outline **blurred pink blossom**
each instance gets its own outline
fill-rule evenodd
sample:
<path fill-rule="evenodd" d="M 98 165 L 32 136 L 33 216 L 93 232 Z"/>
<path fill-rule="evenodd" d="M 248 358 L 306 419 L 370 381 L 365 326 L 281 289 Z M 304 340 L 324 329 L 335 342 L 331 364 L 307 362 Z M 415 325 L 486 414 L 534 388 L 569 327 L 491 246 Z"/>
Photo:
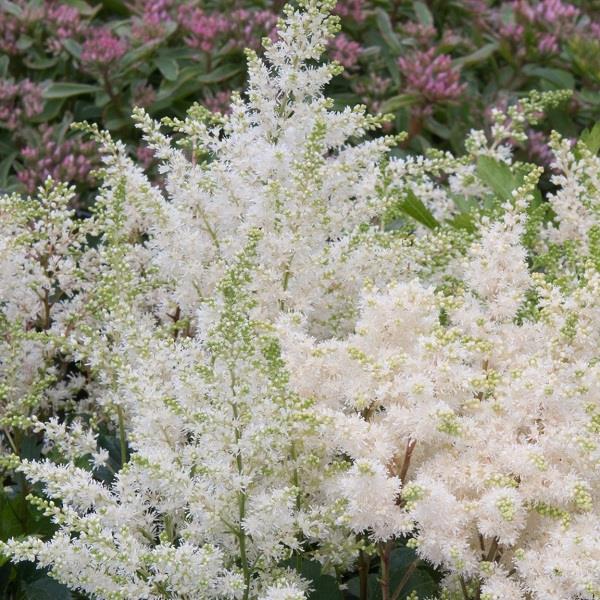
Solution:
<path fill-rule="evenodd" d="M 224 114 L 230 113 L 231 109 L 231 91 L 227 90 L 222 90 L 212 95 L 206 96 L 203 101 L 203 104 L 212 112 Z"/>
<path fill-rule="evenodd" d="M 360 23 L 366 18 L 365 11 L 365 4 L 364 0 L 338 0 L 333 12 L 344 18 L 348 18 Z"/>
<path fill-rule="evenodd" d="M 32 82 L 28 78 L 15 83 L 8 80 L 0 80 L 0 123 L 9 130 L 15 130 L 27 119 L 41 113 L 43 109 L 42 90 L 41 86 Z"/>
<path fill-rule="evenodd" d="M 217 39 L 220 34 L 227 32 L 230 28 L 230 22 L 226 17 L 221 14 L 208 14 L 201 9 L 192 7 L 188 5 L 181 5 L 178 18 L 181 25 L 189 34 L 185 39 L 186 44 L 191 47 L 205 52 L 209 52 L 213 50 Z"/>
<path fill-rule="evenodd" d="M 49 176 L 58 181 L 64 181 L 72 183 L 92 183 L 93 180 L 90 173 L 96 160 L 97 152 L 95 143 L 91 141 L 83 141 L 81 137 L 71 138 L 58 143 L 55 139 L 55 131 L 53 127 L 43 123 L 39 129 L 41 136 L 41 143 L 34 146 L 25 146 L 21 151 L 21 155 L 25 168 L 16 175 L 29 193 L 33 193 L 37 187 Z"/>
<path fill-rule="evenodd" d="M 87 38 L 84 43 L 81 54 L 81 60 L 83 64 L 88 65 L 107 66 L 111 63 L 119 59 L 127 52 L 128 46 L 126 41 L 116 36 L 108 29 L 104 27 L 89 28 L 87 34 Z"/>
<path fill-rule="evenodd" d="M 416 51 L 409 55 L 398 59 L 398 64 L 402 73 L 405 77 L 407 90 L 419 93 L 426 101 L 433 103 L 457 100 L 465 90 L 466 85 L 460 83 L 460 71 L 453 67 L 451 57 L 445 54 L 435 55 L 436 49 L 432 48 L 426 51 Z"/>
<path fill-rule="evenodd" d="M 363 48 L 359 43 L 352 40 L 344 33 L 340 33 L 330 42 L 329 46 L 331 58 L 341 64 L 344 68 L 349 69 L 355 66 L 358 62 L 359 57 L 363 50 Z"/>
<path fill-rule="evenodd" d="M 240 8 L 231 13 L 231 28 L 233 41 L 237 47 L 244 48 L 251 48 L 257 51 L 260 47 L 262 38 L 266 36 L 273 39 L 276 32 L 276 26 L 278 15 L 270 10 L 249 10 L 244 8 Z"/>

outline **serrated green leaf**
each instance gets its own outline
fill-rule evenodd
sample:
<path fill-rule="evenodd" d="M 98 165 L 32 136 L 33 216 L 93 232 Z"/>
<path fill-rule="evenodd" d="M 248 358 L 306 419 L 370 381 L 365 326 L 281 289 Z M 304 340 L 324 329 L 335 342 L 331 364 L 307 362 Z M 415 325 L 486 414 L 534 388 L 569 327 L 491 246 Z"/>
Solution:
<path fill-rule="evenodd" d="M 497 195 L 504 200 L 511 198 L 511 193 L 520 184 L 507 164 L 488 156 L 482 156 L 478 158 L 477 169 L 477 174 L 483 183 L 484 183 Z"/>
<path fill-rule="evenodd" d="M 63 82 L 51 83 L 43 92 L 43 97 L 46 99 L 66 98 L 86 94 L 94 94 L 103 89 L 100 86 L 94 85 L 75 83 Z"/>
<path fill-rule="evenodd" d="M 418 199 L 412 190 L 409 190 L 406 195 L 406 199 L 397 206 L 401 211 L 414 219 L 429 229 L 433 229 L 439 227 L 439 223 L 428 208 L 423 203 L 420 199 Z"/>
<path fill-rule="evenodd" d="M 596 122 L 590 131 L 589 129 L 584 130 L 580 137 L 580 139 L 589 149 L 592 154 L 597 154 L 600 149 L 600 122 Z"/>

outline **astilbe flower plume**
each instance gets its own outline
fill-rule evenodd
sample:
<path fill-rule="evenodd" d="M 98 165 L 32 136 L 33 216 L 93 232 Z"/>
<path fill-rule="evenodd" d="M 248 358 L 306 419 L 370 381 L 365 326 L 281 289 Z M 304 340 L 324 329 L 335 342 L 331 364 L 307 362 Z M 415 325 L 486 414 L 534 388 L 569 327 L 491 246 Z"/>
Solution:
<path fill-rule="evenodd" d="M 13 561 L 32 561 L 71 588 L 107 600 L 187 598 L 258 600 L 305 600 L 311 583 L 292 567 L 298 559 L 314 559 L 329 573 L 348 573 L 368 554 L 379 554 L 381 588 L 389 593 L 390 546 L 407 538 L 421 560 L 443 572 L 441 599 L 467 595 L 484 600 L 591 600 L 600 591 L 600 493 L 599 456 L 600 237 L 599 158 L 581 141 L 575 149 L 556 133 L 551 138 L 554 171 L 548 205 L 536 201 L 541 168 L 513 161 L 511 140 L 523 142 L 543 111 L 565 100 L 564 92 L 537 93 L 492 114 L 491 132 L 471 131 L 462 157 L 436 151 L 424 156 L 390 157 L 397 138 L 368 135 L 384 126 L 385 118 L 369 116 L 363 106 L 336 111 L 322 90 L 342 69 L 319 59 L 340 27 L 331 2 L 307 1 L 288 9 L 263 59 L 248 51 L 249 81 L 246 96 L 233 95 L 229 114 L 215 114 L 195 104 L 184 118 L 155 121 L 140 108 L 133 115 L 162 177 L 158 188 L 130 157 L 127 147 L 92 125 L 81 126 L 100 145 L 103 183 L 89 219 L 78 221 L 70 208 L 75 190 L 48 180 L 35 197 L 5 196 L 0 199 L 0 355 L 2 430 L 34 431 L 58 460 L 31 460 L 4 453 L 1 464 L 23 474 L 33 485 L 29 500 L 57 525 L 48 540 L 34 536 L 0 542 L 0 553 Z M 446 56 L 420 85 L 428 102 L 444 100 L 442 80 L 456 96 L 461 85 Z M 108 457 L 99 445 L 98 422 L 113 430 L 121 445 L 121 467 L 107 482 L 98 476 Z"/>

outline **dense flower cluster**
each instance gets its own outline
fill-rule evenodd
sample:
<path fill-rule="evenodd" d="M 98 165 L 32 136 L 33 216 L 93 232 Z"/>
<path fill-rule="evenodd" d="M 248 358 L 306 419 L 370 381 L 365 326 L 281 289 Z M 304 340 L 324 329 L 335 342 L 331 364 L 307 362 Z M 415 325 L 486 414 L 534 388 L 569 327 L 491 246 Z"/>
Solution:
<path fill-rule="evenodd" d="M 552 190 L 543 198 L 538 185 L 543 168 L 513 159 L 515 144 L 525 144 L 544 113 L 569 99 L 566 92 L 535 93 L 490 115 L 490 131 L 471 130 L 461 156 L 433 149 L 424 156 L 404 156 L 396 150 L 405 136 L 380 135 L 390 118 L 369 115 L 364 105 L 339 109 L 323 92 L 342 68 L 321 58 L 340 28 L 330 0 L 303 0 L 298 8 L 286 7 L 276 33 L 264 41 L 264 59 L 247 50 L 249 79 L 245 97 L 233 93 L 228 111 L 214 113 L 195 103 L 184 117 L 155 119 L 138 107 L 133 120 L 145 143 L 139 162 L 152 160 L 161 178 L 158 185 L 130 158 L 127 146 L 92 124 L 78 126 L 100 147 L 102 184 L 89 217 L 80 220 L 72 209 L 74 189 L 48 179 L 34 197 L 0 197 L 0 465 L 9 491 L 18 489 L 47 528 L 38 535 L 11 535 L 0 543 L 0 554 L 14 563 L 31 560 L 65 586 L 99 599 L 305 600 L 313 587 L 328 585 L 330 598 L 342 588 L 359 600 L 416 598 L 415 572 L 426 584 L 420 596 L 448 600 L 591 600 L 600 594 L 600 400 L 598 396 L 600 327 L 600 128 L 591 129 L 577 143 L 555 132 L 549 142 Z M 189 34 L 207 40 L 215 29 L 201 9 L 192 9 Z M 431 75 L 459 87 L 456 69 L 440 55 Z M 153 14 L 171 14 L 171 3 L 156 3 Z"/>

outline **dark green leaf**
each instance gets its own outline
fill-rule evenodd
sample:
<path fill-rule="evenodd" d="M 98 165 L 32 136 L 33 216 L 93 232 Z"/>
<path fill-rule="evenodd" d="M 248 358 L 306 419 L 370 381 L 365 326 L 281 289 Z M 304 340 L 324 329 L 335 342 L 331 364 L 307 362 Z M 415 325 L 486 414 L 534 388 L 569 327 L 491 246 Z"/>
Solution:
<path fill-rule="evenodd" d="M 4 188 L 7 184 L 8 176 L 13 162 L 18 155 L 18 152 L 13 152 L 4 157 L 4 158 L 0 163 L 0 187 Z"/>
<path fill-rule="evenodd" d="M 24 582 L 23 585 L 24 596 L 25 600 L 71 600 L 72 596 L 68 588 L 47 576 L 44 576 L 31 582 Z"/>
<path fill-rule="evenodd" d="M 381 35 L 389 49 L 396 55 L 400 54 L 401 50 L 401 46 L 400 41 L 397 35 L 393 30 L 392 24 L 389 16 L 382 8 L 376 8 L 376 21 Z"/>
<path fill-rule="evenodd" d="M 411 189 L 406 195 L 406 199 L 397 206 L 400 210 L 428 228 L 433 229 L 439 226 L 439 223 L 433 215 L 420 199 L 419 200 Z"/>

